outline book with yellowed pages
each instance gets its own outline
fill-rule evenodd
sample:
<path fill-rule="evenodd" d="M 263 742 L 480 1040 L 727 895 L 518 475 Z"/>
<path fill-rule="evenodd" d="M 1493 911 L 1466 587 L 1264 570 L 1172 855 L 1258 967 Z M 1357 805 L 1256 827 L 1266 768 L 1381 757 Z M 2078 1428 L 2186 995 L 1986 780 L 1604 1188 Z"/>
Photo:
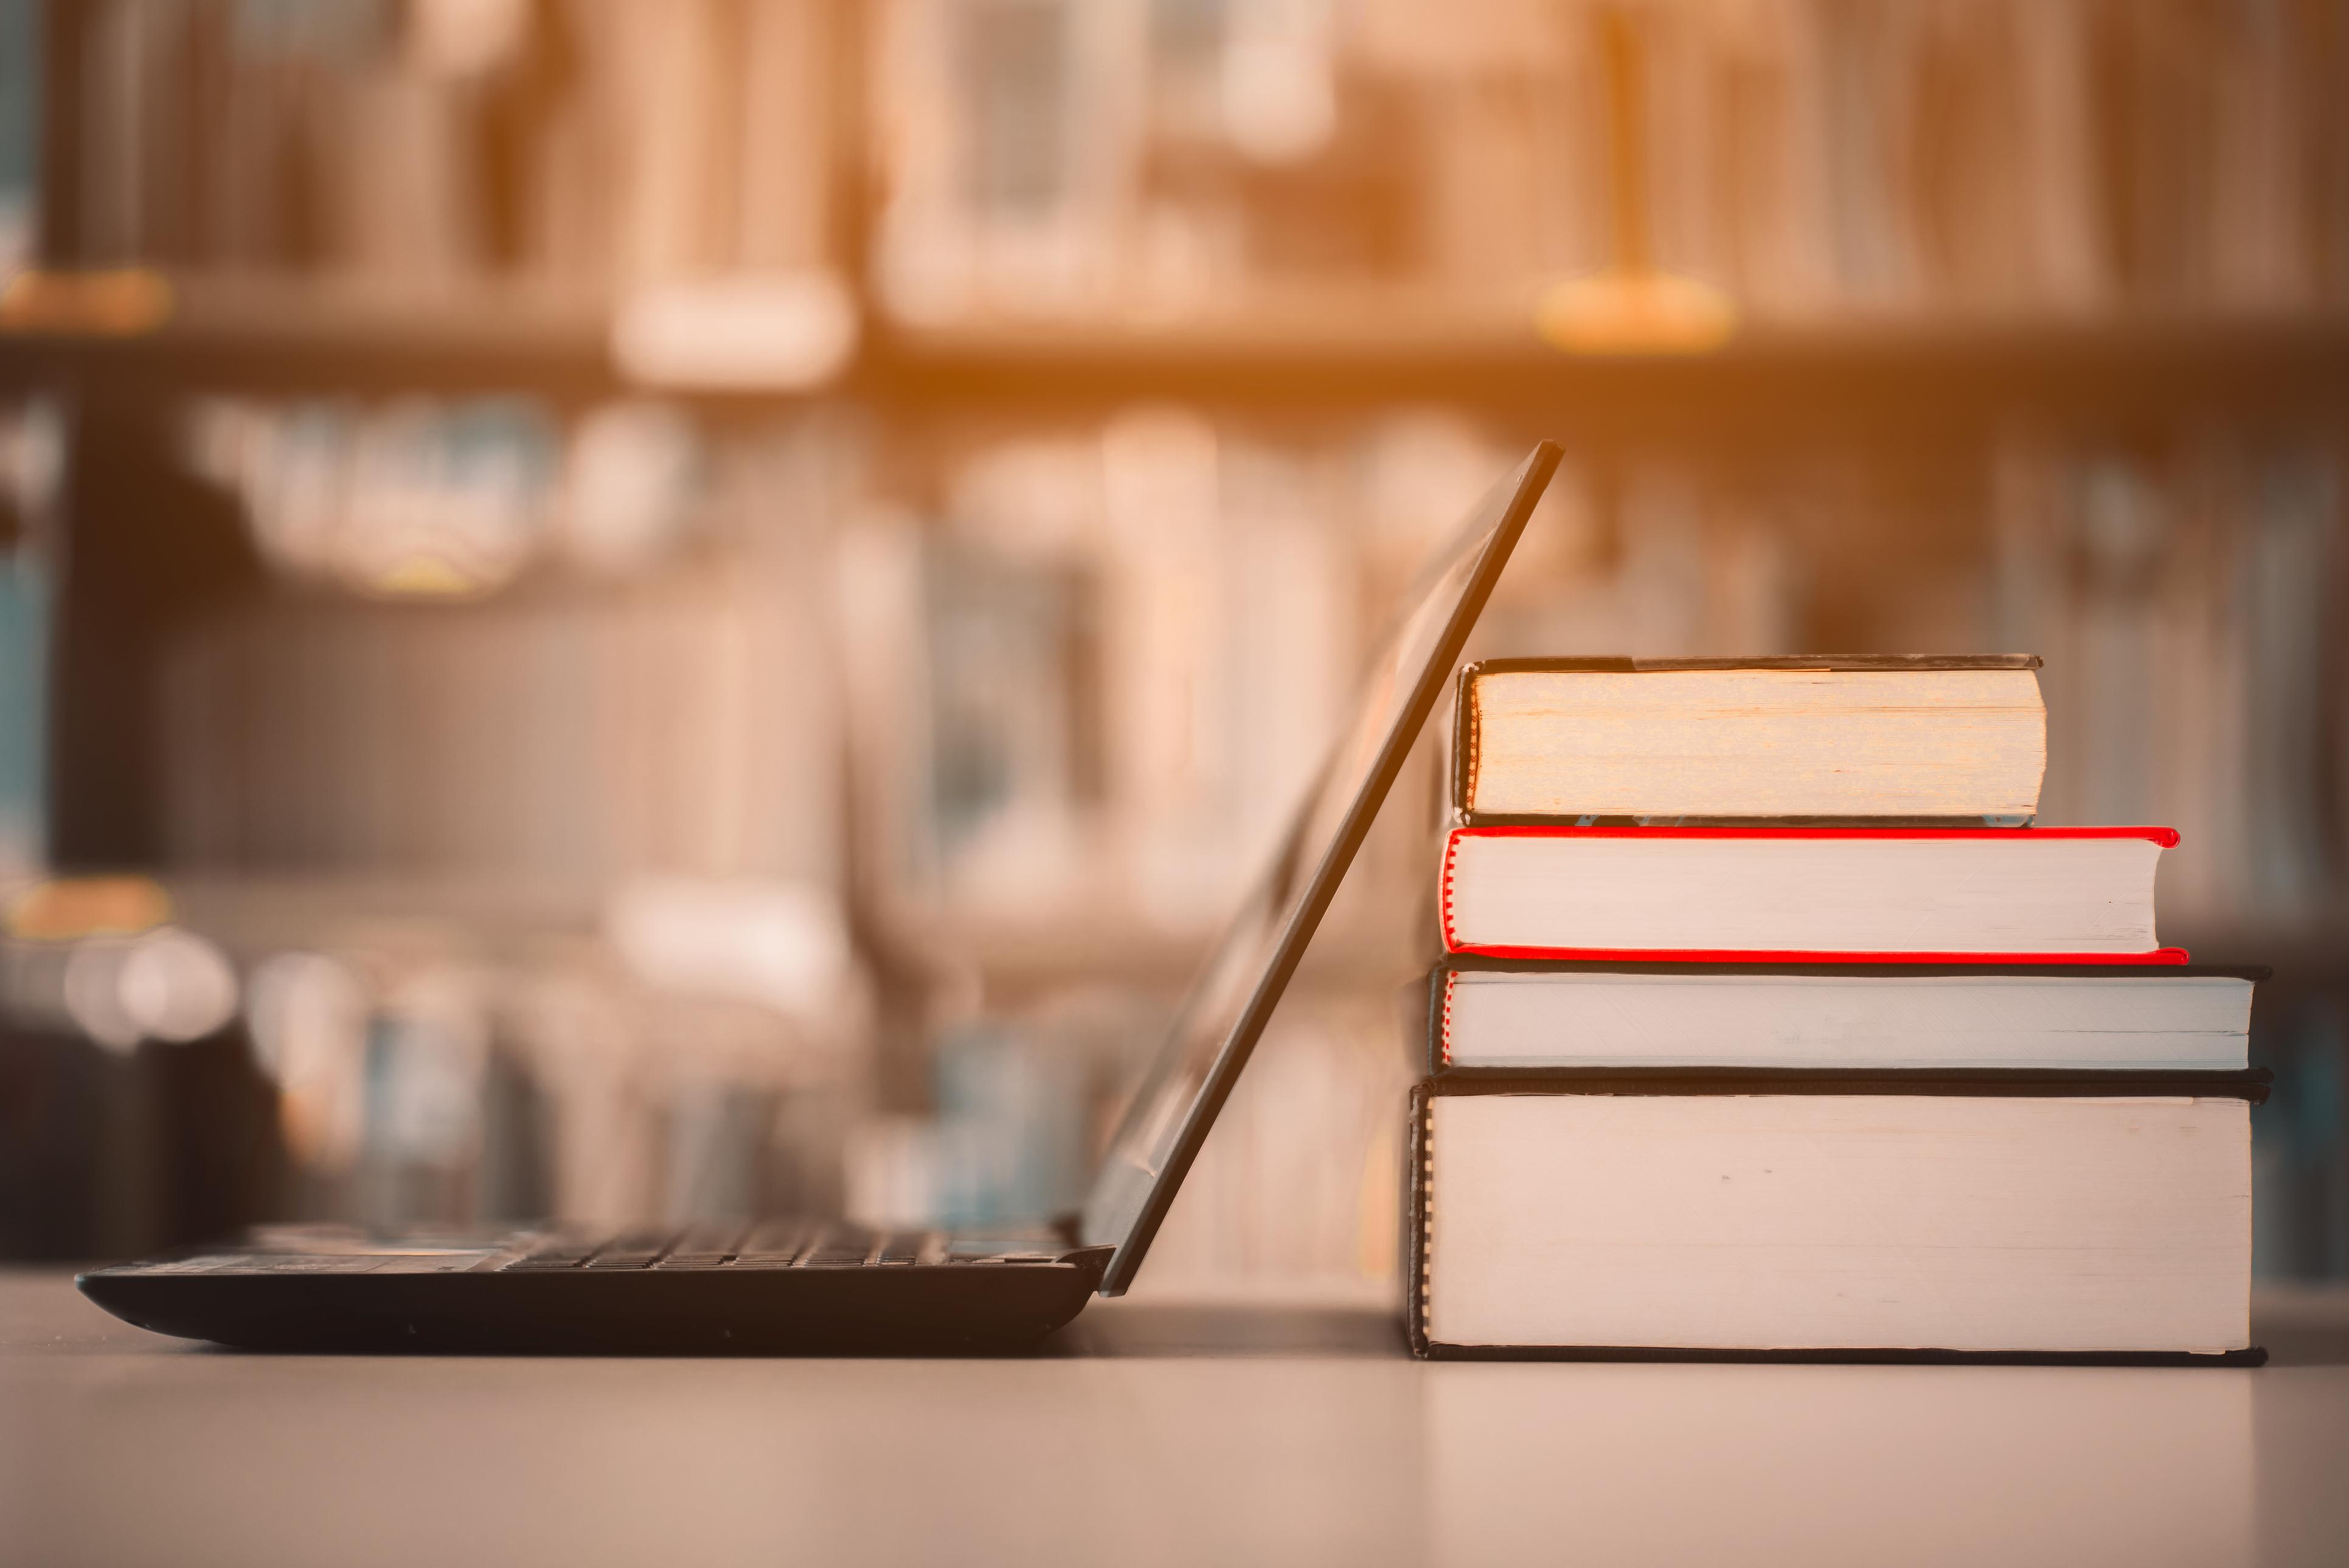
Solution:
<path fill-rule="evenodd" d="M 1955 657 L 1857 656 L 1665 660 L 1610 658 L 1488 660 L 1466 665 L 1458 680 L 1453 745 L 1452 804 L 1460 822 L 1478 826 L 1529 819 L 1599 825 L 1774 823 L 1786 825 L 2023 826 L 2035 816 L 2046 757 L 2046 717 L 2033 655 Z"/>

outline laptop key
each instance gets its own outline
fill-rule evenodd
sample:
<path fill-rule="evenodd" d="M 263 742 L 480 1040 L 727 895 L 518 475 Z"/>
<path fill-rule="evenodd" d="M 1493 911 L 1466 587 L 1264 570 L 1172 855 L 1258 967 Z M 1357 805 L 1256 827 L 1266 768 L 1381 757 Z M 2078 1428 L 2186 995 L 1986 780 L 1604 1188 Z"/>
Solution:
<path fill-rule="evenodd" d="M 720 1228 L 697 1228 L 684 1233 L 653 1266 L 664 1270 L 715 1268 L 735 1256 L 747 1233 L 746 1227 L 736 1225 Z"/>
<path fill-rule="evenodd" d="M 790 1267 L 798 1259 L 816 1228 L 806 1221 L 770 1223 L 755 1227 L 741 1238 L 729 1268 L 764 1269 Z"/>
<path fill-rule="evenodd" d="M 585 1267 L 592 1271 L 629 1271 L 647 1268 L 669 1248 L 676 1238 L 673 1233 L 634 1233 L 615 1237 L 586 1260 Z"/>
<path fill-rule="evenodd" d="M 796 1267 L 812 1267 L 861 1266 L 869 1260 L 870 1247 L 863 1243 L 827 1245 L 812 1250 L 800 1260 Z"/>
<path fill-rule="evenodd" d="M 861 1266 L 869 1261 L 875 1250 L 876 1236 L 857 1227 L 830 1226 L 825 1228 L 801 1257 L 796 1267 Z"/>
<path fill-rule="evenodd" d="M 781 1268 L 792 1266 L 817 1228 L 806 1220 L 767 1223 L 753 1228 L 740 1239 L 729 1267 L 746 1268 Z"/>
<path fill-rule="evenodd" d="M 651 1267 L 659 1255 L 656 1249 L 609 1249 L 588 1260 L 584 1266 L 593 1272 L 625 1271 L 643 1270 Z"/>
<path fill-rule="evenodd" d="M 599 1243 L 571 1235 L 550 1239 L 531 1249 L 521 1257 L 504 1265 L 502 1272 L 554 1272 L 577 1268 L 598 1249 Z"/>

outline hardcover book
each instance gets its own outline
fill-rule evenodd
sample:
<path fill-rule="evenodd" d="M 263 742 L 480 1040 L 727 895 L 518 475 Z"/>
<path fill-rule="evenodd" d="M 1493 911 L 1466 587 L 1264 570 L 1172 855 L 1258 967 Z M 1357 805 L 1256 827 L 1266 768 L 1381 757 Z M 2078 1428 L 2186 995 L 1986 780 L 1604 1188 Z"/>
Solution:
<path fill-rule="evenodd" d="M 1730 660 L 1495 660 L 1469 665 L 1461 672 L 1454 711 L 1452 796 L 1456 817 L 1470 824 L 1548 819 L 1605 824 L 1774 822 L 1812 825 L 1870 821 L 1927 826 L 2022 826 L 2034 817 L 2046 758 L 2046 717 L 2033 655 L 1982 657 L 1808 657 Z"/>
<path fill-rule="evenodd" d="M 1936 1069 L 1962 1071 L 2237 1070 L 2246 1068 L 2252 989 L 2267 970 L 2173 965 L 1807 964 L 1764 967 L 1722 964 L 1500 960 L 1455 954 L 1433 967 L 1418 998 L 1415 1070 L 1429 1077 L 1450 1072 L 1529 1072 L 1592 1068 L 1688 1071 L 1746 1068 Z"/>
<path fill-rule="evenodd" d="M 2187 1072 L 2040 1077 L 1822 1072 L 1679 1078 L 1597 1070 L 1552 1076 L 1537 1086 L 1446 1078 L 1421 1085 L 1412 1097 L 1406 1311 L 1413 1352 L 1437 1357 L 2091 1361 L 2207 1366 L 2261 1363 L 2249 1331 L 2251 1212 L 2249 1107 L 2266 1094 L 2266 1073 Z"/>
<path fill-rule="evenodd" d="M 2010 830 L 1627 828 L 1552 825 L 1459 827 L 1447 834 L 1441 862 L 1437 908 L 1445 951 L 1509 957 L 1800 963 L 1815 961 L 2184 964 L 2184 951 L 2158 946 L 2154 923 L 2154 873 L 2159 851 L 2178 841 L 2170 829 L 2140 827 Z"/>

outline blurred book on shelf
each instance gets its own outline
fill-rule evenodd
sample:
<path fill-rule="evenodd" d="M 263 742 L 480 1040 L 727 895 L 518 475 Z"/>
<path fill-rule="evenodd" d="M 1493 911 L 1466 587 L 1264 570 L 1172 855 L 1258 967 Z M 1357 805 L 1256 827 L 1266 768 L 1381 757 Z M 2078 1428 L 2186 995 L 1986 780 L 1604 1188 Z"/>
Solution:
<path fill-rule="evenodd" d="M 805 876 L 833 882 L 844 869 L 831 821 L 838 786 L 821 576 L 801 560 L 825 548 L 826 434 L 785 425 L 707 448 L 698 429 L 662 404 L 605 404 L 561 428 L 543 408 L 511 400 L 460 404 L 203 406 L 191 422 L 193 456 L 239 497 L 257 552 L 285 580 L 279 590 L 181 629 L 163 671 L 164 836 L 175 865 L 326 873 L 464 869 L 588 888 L 638 871 Z"/>
<path fill-rule="evenodd" d="M 416 292 L 515 278 L 595 287 L 723 272 L 786 272 L 823 263 L 832 237 L 833 8 L 819 0 L 688 0 L 650 7 L 607 0 L 389 6 L 365 0 L 326 0 L 293 7 L 170 0 L 98 0 L 64 9 L 76 124 L 59 174 L 74 182 L 74 261 L 95 267 L 142 263 L 192 272 L 327 273 Z"/>
<path fill-rule="evenodd" d="M 2254 1122 L 2253 1190 L 2258 1227 L 2254 1245 L 2258 1267 L 2268 1275 L 2336 1281 L 2349 1276 L 2349 1035 L 2337 995 L 2303 1003 L 2271 1026 L 2265 1053 L 2277 1071 L 2276 1093 Z"/>
<path fill-rule="evenodd" d="M 0 886 L 35 872 L 44 861 L 47 844 L 48 652 L 56 572 L 57 493 L 63 456 L 61 411 L 44 401 L 0 407 Z"/>
<path fill-rule="evenodd" d="M 876 825 L 891 846 L 884 891 L 973 920 L 1050 909 L 1124 909 L 1163 930 L 1200 934 L 1226 910 L 1270 847 L 1334 727 L 1361 645 L 1353 545 L 1342 527 L 1333 454 L 1253 444 L 1194 415 L 1162 411 L 1123 415 L 1090 438 L 1007 439 L 982 446 L 946 479 L 945 515 L 929 526 L 884 512 L 851 534 L 843 562 L 854 712 L 893 819 Z"/>
<path fill-rule="evenodd" d="M 41 0 L 0 0 L 0 280 L 5 280 L 32 257 L 36 231 L 42 102 Z"/>

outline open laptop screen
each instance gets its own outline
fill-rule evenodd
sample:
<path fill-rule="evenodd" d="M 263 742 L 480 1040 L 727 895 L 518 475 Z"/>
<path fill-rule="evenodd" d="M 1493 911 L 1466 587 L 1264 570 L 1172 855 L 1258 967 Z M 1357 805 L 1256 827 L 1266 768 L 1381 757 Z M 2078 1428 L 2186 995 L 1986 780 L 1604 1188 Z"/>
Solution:
<path fill-rule="evenodd" d="M 1491 588 L 1558 460 L 1559 449 L 1545 441 L 1477 504 L 1466 522 L 1425 567 L 1376 655 L 1346 729 L 1302 804 L 1271 863 L 1219 940 L 1125 1112 L 1107 1150 L 1082 1216 L 1083 1241 L 1118 1247 L 1102 1284 L 1102 1295 L 1123 1294 L 1395 779 L 1437 700 Z"/>

